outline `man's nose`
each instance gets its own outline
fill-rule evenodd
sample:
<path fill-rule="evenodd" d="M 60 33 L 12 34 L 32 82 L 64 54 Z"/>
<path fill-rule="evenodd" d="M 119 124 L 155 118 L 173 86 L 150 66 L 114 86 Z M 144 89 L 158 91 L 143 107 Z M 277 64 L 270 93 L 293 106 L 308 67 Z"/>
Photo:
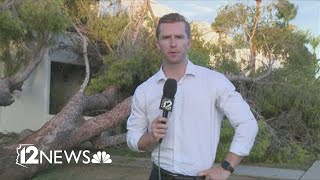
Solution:
<path fill-rule="evenodd" d="M 171 47 L 175 47 L 177 44 L 176 39 L 175 38 L 171 38 L 170 41 L 170 45 Z"/>

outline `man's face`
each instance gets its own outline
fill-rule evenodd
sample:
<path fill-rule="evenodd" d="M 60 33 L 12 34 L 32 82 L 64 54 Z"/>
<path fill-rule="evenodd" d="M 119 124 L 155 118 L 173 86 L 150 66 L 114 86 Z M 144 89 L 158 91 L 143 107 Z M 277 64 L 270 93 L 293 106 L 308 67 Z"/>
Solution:
<path fill-rule="evenodd" d="M 157 44 L 157 46 L 160 50 L 164 58 L 165 63 L 172 64 L 179 64 L 185 62 L 186 62 L 188 49 L 189 49 L 191 44 L 190 40 L 189 40 L 186 32 L 185 25 L 183 22 L 178 22 L 174 23 L 164 23 L 160 24 L 160 31 L 159 38 Z"/>

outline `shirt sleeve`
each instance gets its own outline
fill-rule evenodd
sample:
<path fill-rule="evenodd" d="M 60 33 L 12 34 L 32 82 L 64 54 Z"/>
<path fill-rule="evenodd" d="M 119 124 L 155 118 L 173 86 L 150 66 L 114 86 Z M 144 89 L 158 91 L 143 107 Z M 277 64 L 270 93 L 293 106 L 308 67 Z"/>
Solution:
<path fill-rule="evenodd" d="M 220 87 L 218 91 L 217 104 L 218 108 L 222 111 L 229 120 L 231 124 L 235 129 L 235 133 L 229 151 L 237 155 L 242 156 L 247 156 L 250 152 L 255 140 L 255 138 L 258 132 L 258 127 L 257 122 L 251 111 L 249 106 L 239 93 L 235 91 L 235 87 L 233 85 L 223 74 L 219 84 Z"/>
<path fill-rule="evenodd" d="M 132 99 L 131 104 L 131 112 L 129 117 L 127 121 L 127 143 L 129 148 L 134 151 L 143 152 L 138 149 L 138 143 L 141 137 L 144 133 L 146 133 L 148 126 L 148 121 L 146 117 L 145 101 L 145 97 L 141 89 L 138 87 L 135 92 Z"/>

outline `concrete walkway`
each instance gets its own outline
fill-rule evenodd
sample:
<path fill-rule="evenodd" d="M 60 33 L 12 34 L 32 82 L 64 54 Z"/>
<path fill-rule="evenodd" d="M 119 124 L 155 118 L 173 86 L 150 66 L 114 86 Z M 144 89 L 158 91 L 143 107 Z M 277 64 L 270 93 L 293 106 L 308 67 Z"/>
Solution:
<path fill-rule="evenodd" d="M 240 179 L 244 178 L 244 179 L 248 178 L 265 179 L 275 179 L 306 180 L 320 180 L 320 161 L 315 161 L 311 167 L 306 171 L 286 169 L 273 168 L 265 167 L 260 167 L 240 165 L 237 167 L 231 179 Z M 111 156 L 112 164 L 116 165 L 138 167 L 151 169 L 151 164 L 150 159 L 142 158 L 137 158 L 117 156 Z"/>
<path fill-rule="evenodd" d="M 311 167 L 307 170 L 301 178 L 301 180 L 319 180 L 320 178 L 320 159 L 319 161 L 315 161 Z"/>

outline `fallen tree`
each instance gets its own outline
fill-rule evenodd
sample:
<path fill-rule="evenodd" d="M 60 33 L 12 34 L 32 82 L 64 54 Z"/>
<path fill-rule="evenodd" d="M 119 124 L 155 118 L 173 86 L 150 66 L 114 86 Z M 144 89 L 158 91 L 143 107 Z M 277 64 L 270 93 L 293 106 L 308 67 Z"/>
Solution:
<path fill-rule="evenodd" d="M 0 79 L 0 106 L 8 106 L 15 102 L 14 98 L 11 94 L 14 90 L 22 91 L 22 86 L 24 81 L 29 78 L 32 73 L 36 68 L 42 61 L 44 58 L 44 56 L 48 49 L 47 45 L 51 38 L 51 35 L 48 34 L 46 38 L 48 40 L 40 46 L 32 49 L 34 50 L 30 52 L 29 63 L 18 71 L 13 76 Z"/>
<path fill-rule="evenodd" d="M 51 150 L 68 149 L 77 146 L 86 141 L 117 125 L 129 115 L 130 111 L 130 101 L 131 97 L 127 98 L 115 106 L 112 110 L 88 120 L 84 119 L 82 114 L 88 110 L 97 109 L 103 109 L 113 104 L 112 100 L 115 95 L 115 89 L 111 88 L 107 91 L 101 94 L 91 95 L 86 95 L 84 92 L 89 80 L 89 63 L 87 55 L 87 39 L 76 26 L 75 28 L 82 39 L 83 45 L 83 56 L 86 66 L 86 77 L 78 93 L 73 96 L 73 97 L 59 113 L 46 123 L 38 130 L 15 144 L 13 144 L 0 150 L 0 179 L 20 179 L 29 178 L 39 171 L 48 167 L 49 163 L 45 163 L 37 165 L 32 165 L 27 168 L 22 167 L 15 164 L 17 158 L 16 149 L 20 144 L 32 144 L 40 150 L 47 154 Z"/>
<path fill-rule="evenodd" d="M 63 109 L 62 111 L 55 116 L 40 129 L 16 144 L 11 145 L 0 150 L 0 179 L 20 179 L 29 178 L 39 171 L 48 167 L 46 163 L 39 165 L 31 165 L 27 168 L 22 167 L 15 164 L 17 156 L 16 149 L 19 144 L 33 144 L 40 150 L 47 153 L 51 150 L 64 149 L 68 149 L 77 146 L 82 142 L 89 140 L 104 131 L 114 127 L 125 119 L 129 115 L 130 109 L 130 97 L 120 103 L 110 111 L 85 121 L 81 114 L 88 109 L 99 107 L 106 107 L 107 103 L 107 99 L 105 96 L 101 95 L 88 96 L 83 93 L 78 93 L 73 97 Z"/>

